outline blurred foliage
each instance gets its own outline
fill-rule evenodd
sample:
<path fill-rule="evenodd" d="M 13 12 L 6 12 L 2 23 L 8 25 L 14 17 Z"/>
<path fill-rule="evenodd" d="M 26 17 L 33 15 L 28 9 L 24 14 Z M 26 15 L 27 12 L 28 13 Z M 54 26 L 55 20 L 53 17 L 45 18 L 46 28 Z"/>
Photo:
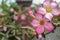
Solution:
<path fill-rule="evenodd" d="M 2 0 L 2 2 L 0 6 L 0 8 L 2 11 L 1 10 L 0 14 L 5 14 L 2 16 L 0 15 L 0 27 L 1 25 L 0 30 L 0 40 L 25 40 L 25 35 L 31 40 L 32 40 L 32 37 L 36 35 L 32 34 L 34 31 L 34 29 L 30 27 L 26 27 L 21 25 L 22 24 L 16 24 L 14 20 L 13 19 L 14 12 L 13 14 L 10 10 L 11 8 L 15 9 L 13 10 L 20 14 L 24 13 L 24 15 L 27 11 L 27 8 L 26 8 L 22 11 L 21 12 L 21 7 L 17 5 L 19 4 L 15 3 L 10 3 L 10 6 L 9 6 L 6 4 L 7 0 Z M 6 25 L 6 29 L 5 27 Z M 6 31 L 5 32 L 5 30 L 6 30 Z"/>
<path fill-rule="evenodd" d="M 53 19 L 52 23 L 57 27 L 60 27 L 60 17 L 59 16 L 55 16 Z"/>

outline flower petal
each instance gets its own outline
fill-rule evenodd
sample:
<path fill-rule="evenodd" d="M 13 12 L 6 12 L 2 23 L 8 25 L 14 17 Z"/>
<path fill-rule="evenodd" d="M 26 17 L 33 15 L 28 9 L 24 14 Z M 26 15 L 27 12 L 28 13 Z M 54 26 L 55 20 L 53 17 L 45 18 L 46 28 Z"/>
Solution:
<path fill-rule="evenodd" d="M 38 20 L 34 19 L 33 19 L 31 23 L 31 24 L 34 28 L 40 25 Z"/>
<path fill-rule="evenodd" d="M 52 8 L 56 8 L 58 5 L 59 4 L 55 1 L 56 2 L 52 2 L 51 5 Z"/>
<path fill-rule="evenodd" d="M 47 13 L 45 16 L 45 18 L 51 21 L 53 17 L 54 16 L 50 13 Z"/>
<path fill-rule="evenodd" d="M 37 34 L 42 34 L 44 31 L 44 27 L 43 26 L 39 26 L 35 29 Z"/>
<path fill-rule="evenodd" d="M 46 7 L 50 7 L 51 5 L 49 4 L 51 4 L 50 0 L 45 0 L 43 3 L 43 5 L 46 9 Z"/>
<path fill-rule="evenodd" d="M 33 12 L 31 8 L 28 9 L 28 14 L 31 15 L 33 15 Z"/>
<path fill-rule="evenodd" d="M 39 7 L 37 11 L 37 13 L 42 14 L 44 15 L 46 12 L 45 8 L 41 7 Z"/>
<path fill-rule="evenodd" d="M 37 13 L 36 12 L 35 17 L 36 19 L 40 21 L 42 19 L 42 15 Z"/>
<path fill-rule="evenodd" d="M 56 16 L 60 14 L 59 10 L 55 9 L 53 9 L 52 12 L 52 14 Z"/>
<path fill-rule="evenodd" d="M 50 23 L 46 23 L 45 27 L 47 31 L 48 29 L 48 32 L 52 32 L 50 31 L 54 30 L 54 28 L 52 24 Z"/>

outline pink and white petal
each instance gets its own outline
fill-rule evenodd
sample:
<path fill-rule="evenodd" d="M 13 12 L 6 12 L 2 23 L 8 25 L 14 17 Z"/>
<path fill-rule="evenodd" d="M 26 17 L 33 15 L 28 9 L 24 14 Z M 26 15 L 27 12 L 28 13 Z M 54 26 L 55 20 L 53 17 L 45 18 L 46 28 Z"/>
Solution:
<path fill-rule="evenodd" d="M 58 9 L 54 9 L 53 8 L 52 13 L 54 16 L 58 16 L 60 13 Z"/>
<path fill-rule="evenodd" d="M 48 19 L 49 18 L 44 17 L 44 19 L 45 23 L 49 21 L 52 21 Z"/>
<path fill-rule="evenodd" d="M 31 25 L 35 28 L 40 25 L 38 20 L 34 19 L 33 19 L 31 23 Z"/>
<path fill-rule="evenodd" d="M 53 16 L 51 13 L 47 13 L 44 17 L 50 21 L 52 20 Z"/>
<path fill-rule="evenodd" d="M 37 11 L 38 14 L 44 14 L 42 15 L 46 14 L 46 12 L 45 8 L 41 7 L 39 7 Z"/>
<path fill-rule="evenodd" d="M 43 3 L 43 5 L 46 9 L 46 7 L 50 7 L 51 5 L 50 6 L 51 2 L 50 1 L 52 0 L 45 0 Z"/>
<path fill-rule="evenodd" d="M 52 32 L 50 31 L 54 30 L 54 26 L 50 23 L 47 22 L 45 26 L 45 27 L 48 32 Z"/>
<path fill-rule="evenodd" d="M 38 26 L 35 30 L 37 34 L 42 34 L 44 31 L 44 26 Z"/>
<path fill-rule="evenodd" d="M 56 2 L 52 2 L 51 5 L 52 8 L 56 8 L 58 5 L 59 4 L 55 1 Z"/>
<path fill-rule="evenodd" d="M 37 13 L 36 12 L 35 17 L 36 19 L 40 21 L 42 19 L 42 15 Z"/>
<path fill-rule="evenodd" d="M 33 14 L 33 12 L 31 8 L 28 9 L 28 14 L 31 15 Z"/>

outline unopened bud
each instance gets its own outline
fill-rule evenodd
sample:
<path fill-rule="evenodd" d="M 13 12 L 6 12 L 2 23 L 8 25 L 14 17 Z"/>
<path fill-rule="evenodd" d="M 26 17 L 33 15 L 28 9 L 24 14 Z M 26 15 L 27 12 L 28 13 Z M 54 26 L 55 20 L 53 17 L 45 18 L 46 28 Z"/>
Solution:
<path fill-rule="evenodd" d="M 6 33 L 7 30 L 7 26 L 4 26 L 3 29 Z"/>
<path fill-rule="evenodd" d="M 22 14 L 21 16 L 21 20 L 26 20 L 26 15 Z"/>

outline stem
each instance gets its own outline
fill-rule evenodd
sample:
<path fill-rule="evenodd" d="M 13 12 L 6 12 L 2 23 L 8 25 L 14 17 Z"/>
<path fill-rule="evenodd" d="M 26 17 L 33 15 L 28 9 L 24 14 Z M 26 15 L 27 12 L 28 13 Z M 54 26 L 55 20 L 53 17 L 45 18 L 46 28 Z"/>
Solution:
<path fill-rule="evenodd" d="M 25 40 L 25 37 L 24 30 L 22 30 L 23 34 L 22 32 L 22 40 Z"/>

